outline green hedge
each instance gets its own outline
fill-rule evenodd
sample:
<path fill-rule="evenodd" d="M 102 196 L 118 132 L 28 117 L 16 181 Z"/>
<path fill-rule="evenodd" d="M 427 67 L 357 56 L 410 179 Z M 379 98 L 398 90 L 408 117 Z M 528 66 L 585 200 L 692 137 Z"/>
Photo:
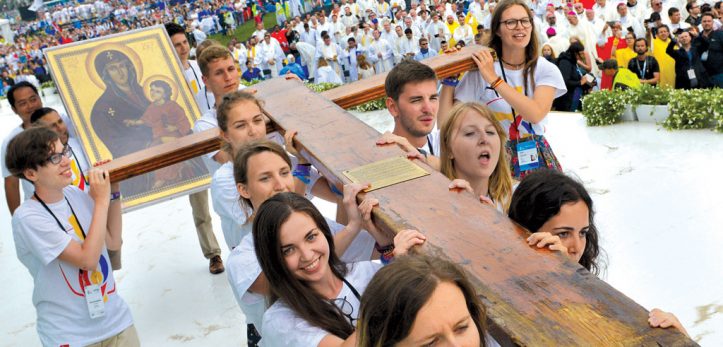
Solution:
<path fill-rule="evenodd" d="M 697 129 L 710 128 L 723 133 L 723 89 L 694 89 L 690 90 L 657 88 L 648 86 L 644 86 L 639 89 L 619 90 L 604 90 L 591 93 L 582 98 L 582 113 L 588 125 L 593 126 L 610 125 L 619 122 L 622 114 L 626 106 L 635 107 L 639 105 L 668 105 L 670 116 L 662 123 L 663 127 L 670 130 L 679 129 Z"/>

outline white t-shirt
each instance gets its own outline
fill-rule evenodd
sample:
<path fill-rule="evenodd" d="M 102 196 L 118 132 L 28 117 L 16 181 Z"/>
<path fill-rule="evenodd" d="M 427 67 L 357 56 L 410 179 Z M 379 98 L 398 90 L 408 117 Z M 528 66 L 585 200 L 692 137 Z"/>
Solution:
<path fill-rule="evenodd" d="M 81 244 L 84 240 L 83 231 L 89 232 L 94 204 L 90 197 L 76 187 L 70 186 L 63 190 L 66 200 L 46 205 L 64 226 L 62 231 L 53 217 L 37 200 L 27 199 L 15 212 L 12 219 L 13 234 L 18 258 L 29 271 L 34 280 L 33 303 L 37 312 L 37 330 L 43 345 L 48 346 L 68 345 L 73 346 L 83 346 L 95 343 L 116 335 L 131 325 L 133 321 L 129 308 L 118 293 L 107 251 L 104 246 L 96 269 L 89 273 L 58 259 L 59 255 L 63 252 L 72 240 Z M 94 283 L 99 285 L 105 301 L 105 316 L 94 319 L 90 318 L 84 294 L 85 283 Z"/>
<path fill-rule="evenodd" d="M 203 114 L 203 116 L 196 121 L 193 128 L 193 132 L 196 133 L 211 129 L 218 129 L 218 124 L 216 114 L 216 109 L 212 108 Z M 214 175 L 216 171 L 220 168 L 221 164 L 215 161 L 213 158 L 219 151 L 217 150 L 206 154 L 202 156 L 202 158 L 210 174 Z"/>
<path fill-rule="evenodd" d="M 275 302 L 264 314 L 263 319 L 261 346 L 278 347 L 282 346 L 305 347 L 317 346 L 325 336 L 330 334 L 321 328 L 314 326 L 297 315 L 282 300 Z M 381 263 L 366 261 L 347 265 L 349 270 L 345 280 L 353 286 L 359 295 L 363 295 L 368 284 L 376 272 L 382 267 Z M 336 299 L 344 299 L 352 306 L 351 316 L 355 321 L 358 317 L 360 301 L 345 282 Z M 336 305 L 341 301 L 335 301 Z"/>
<path fill-rule="evenodd" d="M 3 141 L 2 144 L 0 161 L 1 161 L 3 179 L 12 175 L 6 165 L 5 159 L 9 142 L 16 136 L 24 130 L 20 124 L 18 127 L 12 129 L 11 131 Z M 27 199 L 31 197 L 34 191 L 34 187 L 32 183 L 24 179 L 20 179 L 23 195 L 20 200 Z"/>
<path fill-rule="evenodd" d="M 232 162 L 227 162 L 220 166 L 213 176 L 210 187 L 212 204 L 214 210 L 219 216 L 221 221 L 221 225 L 225 240 L 230 250 L 239 245 L 241 240 L 250 230 L 244 230 L 243 226 L 253 211 L 242 206 L 240 202 L 240 196 L 237 190 L 234 175 Z"/>
<path fill-rule="evenodd" d="M 242 227 L 247 222 L 247 216 L 251 215 L 253 211 L 242 206 L 240 202 L 240 196 L 236 186 L 232 162 L 227 162 L 220 166 L 213 175 L 210 188 L 213 209 L 219 216 L 221 220 L 221 225 L 225 240 L 230 251 L 237 246 L 241 240 L 250 230 L 245 231 Z M 305 196 L 309 199 L 313 198 L 311 191 L 317 180 L 321 177 L 317 170 L 312 167 L 309 184 L 306 185 L 306 189 Z M 268 139 L 283 145 L 283 139 L 277 131 L 267 135 Z M 290 156 L 292 168 L 296 167 L 298 160 L 296 157 Z"/>
<path fill-rule="evenodd" d="M 513 117 L 510 105 L 492 89 L 476 70 L 466 73 L 455 90 L 455 99 L 464 102 L 479 102 L 489 107 L 493 112 L 509 137 L 509 129 L 513 122 Z M 537 59 L 537 64 L 534 75 L 535 86 L 550 86 L 555 88 L 555 98 L 564 95 L 567 91 L 560 71 L 556 66 L 545 59 Z M 522 94 L 526 92 L 523 86 L 523 70 L 505 69 L 506 82 Z M 520 136 L 529 135 L 533 128 L 536 135 L 544 135 L 544 122 L 531 125 L 526 121 L 522 121 L 519 128 Z M 528 75 L 526 93 L 529 98 L 533 98 L 535 92 L 531 83 L 531 79 Z M 503 77 L 500 64 L 495 63 L 494 67 L 498 76 Z"/>
<path fill-rule="evenodd" d="M 193 128 L 193 132 L 196 133 L 211 129 L 218 128 L 218 124 L 215 106 L 214 106 L 203 114 L 203 116 L 196 121 Z M 212 158 L 218 153 L 218 151 L 214 151 L 204 155 L 202 158 L 210 173 L 212 176 L 221 165 Z M 242 90 L 246 88 L 244 85 L 239 85 L 238 90 Z"/>
<path fill-rule="evenodd" d="M 226 268 L 229 282 L 232 288 L 234 295 L 246 318 L 247 323 L 254 324 L 258 331 L 262 331 L 262 317 L 266 308 L 265 298 L 261 295 L 247 291 L 262 272 L 255 253 L 252 231 L 252 223 L 241 224 L 241 234 L 244 235 L 239 244 L 234 248 L 226 261 Z M 369 233 L 363 230 L 352 242 L 341 258 L 342 261 L 349 263 L 368 261 L 371 257 L 374 247 L 375 241 Z M 344 226 L 329 219 L 326 219 L 332 233 L 335 234 L 342 230 Z"/>
<path fill-rule="evenodd" d="M 440 130 L 435 127 L 430 134 L 427 135 L 427 140 L 425 145 L 421 149 L 427 152 L 428 155 L 432 155 L 438 157 L 440 156 Z"/>
<path fill-rule="evenodd" d="M 195 60 L 188 60 L 189 68 L 184 70 L 184 74 L 185 78 L 202 114 L 213 108 L 215 104 L 215 97 L 206 87 L 202 79 L 202 75 L 199 66 Z"/>

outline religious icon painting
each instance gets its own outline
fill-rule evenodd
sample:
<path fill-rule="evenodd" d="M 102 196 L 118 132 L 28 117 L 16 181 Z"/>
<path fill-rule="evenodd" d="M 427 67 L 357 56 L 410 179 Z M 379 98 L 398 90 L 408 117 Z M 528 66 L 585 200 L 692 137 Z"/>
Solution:
<path fill-rule="evenodd" d="M 49 48 L 45 52 L 56 85 L 87 159 L 90 164 L 122 157 L 161 144 L 175 141 L 179 138 L 190 134 L 194 123 L 202 115 L 187 84 L 171 42 L 162 26 L 155 26 L 96 39 Z M 207 188 L 211 176 L 199 157 L 122 181 L 121 186 L 124 211 Z"/>

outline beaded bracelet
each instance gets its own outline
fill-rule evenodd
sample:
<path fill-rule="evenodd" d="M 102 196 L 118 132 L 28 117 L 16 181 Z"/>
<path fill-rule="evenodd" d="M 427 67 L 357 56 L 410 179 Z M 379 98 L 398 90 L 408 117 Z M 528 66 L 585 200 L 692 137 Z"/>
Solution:
<path fill-rule="evenodd" d="M 119 191 L 115 192 L 111 192 L 110 197 L 110 201 L 113 201 L 120 200 L 121 196 L 121 192 Z"/>

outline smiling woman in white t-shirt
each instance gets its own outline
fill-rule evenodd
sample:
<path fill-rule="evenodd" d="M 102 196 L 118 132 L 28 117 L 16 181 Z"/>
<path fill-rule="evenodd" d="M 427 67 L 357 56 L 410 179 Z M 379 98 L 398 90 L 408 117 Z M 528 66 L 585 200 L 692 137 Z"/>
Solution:
<path fill-rule="evenodd" d="M 335 248 L 335 240 L 324 218 L 310 201 L 294 193 L 280 193 L 265 201 L 257 211 L 253 232 L 256 254 L 269 283 L 272 305 L 264 314 L 261 344 L 265 346 L 323 347 L 334 346 L 356 346 L 355 324 L 358 315 L 361 296 L 372 277 L 382 265 L 378 263 L 367 261 L 347 265 L 338 258 Z M 404 229 L 394 237 L 394 254 L 399 255 L 405 254 L 410 247 L 424 243 L 425 237 L 417 231 Z M 367 214 L 371 209 L 365 209 L 362 202 L 362 208 Z"/>
<path fill-rule="evenodd" d="M 470 71 L 458 82 L 445 79 L 440 97 L 439 122 L 443 124 L 455 100 L 464 102 L 473 101 L 479 102 L 491 108 L 507 133 L 516 118 L 520 123 L 518 127 L 521 137 L 533 130 L 537 134 L 541 134 L 545 131 L 541 123 L 551 109 L 553 100 L 567 92 L 560 70 L 546 59 L 539 59 L 538 43 L 532 13 L 524 0 L 505 0 L 498 4 L 491 21 L 491 36 L 486 45 L 497 53 L 494 57 L 488 48 L 481 49 L 472 55 L 479 71 Z"/>

